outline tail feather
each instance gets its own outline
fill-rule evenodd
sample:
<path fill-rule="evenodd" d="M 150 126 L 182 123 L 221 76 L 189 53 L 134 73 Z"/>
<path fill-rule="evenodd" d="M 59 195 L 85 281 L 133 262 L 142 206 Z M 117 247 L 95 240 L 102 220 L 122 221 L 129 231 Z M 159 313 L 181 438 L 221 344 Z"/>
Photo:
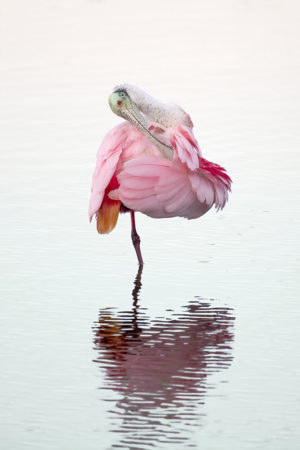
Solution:
<path fill-rule="evenodd" d="M 97 229 L 98 233 L 103 234 L 107 234 L 111 232 L 115 228 L 120 210 L 121 205 L 120 201 L 111 200 L 107 201 L 105 198 L 100 209 L 97 214 Z"/>
<path fill-rule="evenodd" d="M 98 233 L 103 234 L 107 234 L 111 232 L 115 228 L 120 210 L 121 206 L 121 201 L 119 200 L 111 199 L 108 194 L 119 187 L 118 181 L 115 174 L 111 179 L 108 185 L 105 190 L 104 197 L 100 208 L 97 213 L 97 229 Z"/>

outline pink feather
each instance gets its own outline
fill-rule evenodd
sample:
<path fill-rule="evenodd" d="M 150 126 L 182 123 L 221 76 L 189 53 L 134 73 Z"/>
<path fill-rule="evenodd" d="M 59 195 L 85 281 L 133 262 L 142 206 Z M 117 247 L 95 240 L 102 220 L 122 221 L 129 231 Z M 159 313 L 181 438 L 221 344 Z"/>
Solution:
<path fill-rule="evenodd" d="M 129 123 L 125 122 L 117 126 L 107 134 L 98 152 L 97 162 L 93 178 L 89 214 L 91 218 L 101 208 L 105 189 L 113 176 L 115 174 L 120 185 L 118 189 L 110 192 L 109 197 L 116 200 L 120 200 L 125 207 L 135 211 L 139 211 L 152 217 L 168 217 L 181 216 L 190 219 L 199 217 L 210 209 L 213 205 L 218 209 L 224 207 L 228 197 L 231 181 L 223 168 L 202 158 L 200 149 L 191 129 L 182 125 L 170 128 L 159 134 L 159 139 L 174 148 L 174 160 L 170 161 L 164 158 L 157 147 L 145 137 L 142 133 Z M 151 128 L 155 130 L 155 124 Z"/>

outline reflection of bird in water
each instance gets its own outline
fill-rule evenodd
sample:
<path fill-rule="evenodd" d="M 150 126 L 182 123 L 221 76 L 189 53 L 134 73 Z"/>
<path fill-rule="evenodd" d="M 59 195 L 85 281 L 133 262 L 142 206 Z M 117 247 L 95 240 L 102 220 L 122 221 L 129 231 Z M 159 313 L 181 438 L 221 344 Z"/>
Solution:
<path fill-rule="evenodd" d="M 207 378 L 211 373 L 228 368 L 232 360 L 230 343 L 233 339 L 232 327 L 234 319 L 231 308 L 213 306 L 213 301 L 208 301 L 198 298 L 185 305 L 182 312 L 174 313 L 168 318 L 151 319 L 146 315 L 145 308 L 141 313 L 137 304 L 137 298 L 141 285 L 141 270 L 137 276 L 133 292 L 134 302 L 132 311 L 117 312 L 110 308 L 100 310 L 99 319 L 94 328 L 95 336 L 95 347 L 99 353 L 96 361 L 105 371 L 105 388 L 119 393 L 120 398 L 114 411 L 117 417 L 122 418 L 122 424 L 118 423 L 118 432 L 127 436 L 132 445 L 137 445 L 141 436 L 139 432 L 142 426 L 143 445 L 161 443 L 168 440 L 174 444 L 180 442 L 195 421 L 201 414 L 197 408 L 203 404 L 208 387 Z M 172 425 L 183 422 L 180 433 Z"/>
<path fill-rule="evenodd" d="M 143 262 L 140 246 L 140 240 L 135 227 L 135 211 L 139 211 L 151 217 L 158 218 L 184 217 L 190 219 L 199 218 L 215 205 L 217 210 L 225 206 L 231 186 L 231 180 L 224 168 L 203 158 L 201 151 L 193 133 L 193 124 L 187 113 L 179 106 L 160 102 L 135 86 L 126 84 L 117 87 L 109 97 L 109 103 L 113 112 L 127 121 L 118 125 L 107 134 L 98 152 L 97 162 L 92 183 L 92 192 L 89 211 L 90 219 L 95 215 L 97 219 L 97 231 L 102 234 L 111 232 L 117 223 L 119 212 L 131 212 L 132 238 L 140 266 Z"/>
<path fill-rule="evenodd" d="M 138 324 L 138 295 L 142 286 L 141 279 L 143 268 L 144 267 L 140 265 L 134 282 L 134 288 L 132 292 L 133 302 L 133 307 L 131 312 L 125 312 L 124 320 L 120 321 L 119 319 L 112 316 L 110 307 L 99 312 L 99 320 L 94 329 L 96 333 L 95 343 L 97 343 L 110 349 L 112 359 L 114 356 L 114 349 L 117 357 L 119 358 L 123 352 L 119 351 L 122 347 L 127 348 L 128 344 L 127 341 L 131 338 L 137 339 L 141 331 L 142 331 Z M 127 320 L 130 320 L 130 325 L 127 324 Z M 126 314 L 128 318 L 126 321 Z"/>

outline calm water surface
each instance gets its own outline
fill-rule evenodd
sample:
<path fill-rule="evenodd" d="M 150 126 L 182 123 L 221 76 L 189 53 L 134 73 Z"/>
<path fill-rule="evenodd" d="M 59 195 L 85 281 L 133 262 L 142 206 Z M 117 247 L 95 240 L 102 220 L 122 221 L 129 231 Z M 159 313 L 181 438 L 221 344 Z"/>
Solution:
<path fill-rule="evenodd" d="M 136 0 L 122 1 L 64 0 L 15 0 L 0 3 L 1 30 L 0 191 L 1 234 L 0 275 L 1 328 L 0 417 L 1 448 L 8 450 L 108 450 L 114 448 L 142 449 L 261 450 L 295 450 L 300 443 L 299 284 L 299 107 L 300 103 L 299 6 L 298 1 L 190 1 L 188 6 L 179 1 L 154 2 L 146 6 Z M 105 133 L 120 120 L 111 114 L 106 101 L 112 87 L 122 81 L 139 85 L 156 97 L 179 103 L 190 113 L 205 157 L 226 167 L 234 182 L 231 198 L 223 212 L 210 212 L 199 220 L 156 220 L 136 215 L 146 265 L 139 274 L 130 238 L 130 218 L 123 214 L 113 234 L 99 237 L 87 216 L 91 180 L 97 148 Z"/>

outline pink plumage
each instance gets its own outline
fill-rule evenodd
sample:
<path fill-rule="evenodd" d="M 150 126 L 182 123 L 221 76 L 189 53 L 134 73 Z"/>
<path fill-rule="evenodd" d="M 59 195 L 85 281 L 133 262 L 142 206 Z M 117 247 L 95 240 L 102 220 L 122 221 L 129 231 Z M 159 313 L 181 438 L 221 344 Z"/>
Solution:
<path fill-rule="evenodd" d="M 231 184 L 231 180 L 222 167 L 203 158 L 199 147 L 192 130 L 192 123 L 189 117 L 181 108 L 174 105 L 161 104 L 138 89 L 125 84 L 112 93 L 114 102 L 125 91 L 134 109 L 130 109 L 127 102 L 124 108 L 131 113 L 129 117 L 112 106 L 113 111 L 131 121 L 119 124 L 106 135 L 98 152 L 97 162 L 93 177 L 89 213 L 90 219 L 101 210 L 103 203 L 112 200 L 119 203 L 121 210 L 138 211 L 155 218 L 184 217 L 188 219 L 194 219 L 203 215 L 214 205 L 217 210 L 224 207 L 228 199 Z M 114 176 L 117 181 L 108 193 L 107 187 Z M 137 112 L 137 108 L 142 112 L 143 116 Z M 124 102 L 124 95 L 119 101 Z M 171 120 L 167 113 L 169 108 Z M 134 121 L 130 120 L 134 114 Z"/>

